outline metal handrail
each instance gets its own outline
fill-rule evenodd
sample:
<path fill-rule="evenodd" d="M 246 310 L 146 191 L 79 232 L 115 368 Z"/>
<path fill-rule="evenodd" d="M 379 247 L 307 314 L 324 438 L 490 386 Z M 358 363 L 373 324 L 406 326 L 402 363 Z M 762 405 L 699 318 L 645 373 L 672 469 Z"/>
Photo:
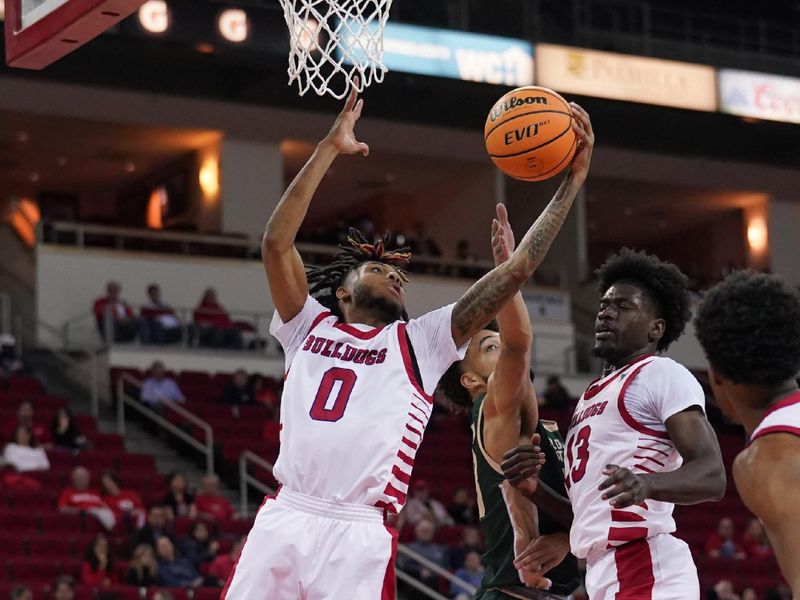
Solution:
<path fill-rule="evenodd" d="M 122 373 L 116 383 L 117 395 L 117 424 L 119 433 L 124 436 L 126 427 L 125 418 L 125 406 L 132 408 L 206 456 L 206 471 L 209 475 L 214 473 L 214 444 L 213 429 L 209 423 L 172 401 L 162 401 L 161 405 L 177 413 L 185 419 L 201 428 L 205 435 L 205 443 L 201 442 L 172 423 L 162 416 L 127 394 L 123 385 L 128 382 L 141 390 L 142 382 L 126 373 Z"/>
<path fill-rule="evenodd" d="M 271 473 L 274 466 L 270 463 L 251 451 L 245 449 L 240 456 L 239 462 L 241 515 L 249 515 L 248 486 L 251 485 L 266 495 L 275 493 L 274 489 L 256 478 L 248 472 L 248 463 L 251 462 L 266 469 Z"/>
<path fill-rule="evenodd" d="M 477 589 L 469 583 L 456 576 L 447 570 L 410 549 L 406 545 L 398 544 L 398 553 L 404 555 L 452 583 L 454 582 L 465 588 L 469 593 L 473 594 Z"/>
<path fill-rule="evenodd" d="M 395 571 L 396 577 L 427 596 L 436 600 L 449 600 L 447 597 L 432 589 L 410 575 L 401 570 L 396 568 Z M 400 547 L 398 544 L 398 550 Z"/>

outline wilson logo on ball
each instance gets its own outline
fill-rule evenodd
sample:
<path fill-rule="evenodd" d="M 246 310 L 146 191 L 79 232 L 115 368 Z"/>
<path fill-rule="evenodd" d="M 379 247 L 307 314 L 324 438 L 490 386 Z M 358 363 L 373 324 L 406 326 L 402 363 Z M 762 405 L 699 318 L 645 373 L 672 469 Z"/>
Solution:
<path fill-rule="evenodd" d="M 509 100 L 495 106 L 490 113 L 490 119 L 492 122 L 507 112 L 521 106 L 538 104 L 547 105 L 549 100 L 545 97 L 540 96 L 534 97 L 530 96 L 525 98 L 511 97 Z"/>

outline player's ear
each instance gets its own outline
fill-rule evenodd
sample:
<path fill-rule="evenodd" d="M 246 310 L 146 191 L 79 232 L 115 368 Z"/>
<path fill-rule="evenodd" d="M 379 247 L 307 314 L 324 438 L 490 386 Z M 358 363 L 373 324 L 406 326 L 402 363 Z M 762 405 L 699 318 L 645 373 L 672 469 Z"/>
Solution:
<path fill-rule="evenodd" d="M 666 323 L 664 319 L 656 319 L 651 322 L 649 334 L 649 338 L 651 342 L 655 341 L 656 342 L 662 338 L 665 332 L 666 327 Z"/>
<path fill-rule="evenodd" d="M 483 384 L 483 380 L 471 371 L 466 371 L 461 374 L 460 381 L 461 385 L 466 389 L 471 392 L 478 386 Z"/>
<path fill-rule="evenodd" d="M 342 300 L 346 302 L 349 301 L 350 296 L 350 292 L 344 286 L 340 286 L 336 291 L 335 295 L 338 300 Z"/>

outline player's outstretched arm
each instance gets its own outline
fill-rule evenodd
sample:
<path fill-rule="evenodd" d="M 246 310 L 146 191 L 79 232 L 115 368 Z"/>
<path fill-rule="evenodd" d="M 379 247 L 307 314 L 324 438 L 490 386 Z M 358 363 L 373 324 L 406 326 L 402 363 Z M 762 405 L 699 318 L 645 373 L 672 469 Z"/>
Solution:
<path fill-rule="evenodd" d="M 532 332 L 530 318 L 521 293 L 517 292 L 507 304 L 499 311 L 497 318 L 502 345 L 495 369 L 488 382 L 488 391 L 484 407 L 487 419 L 496 415 L 506 419 L 515 419 L 517 427 L 504 427 L 507 423 L 500 424 L 500 429 L 516 430 L 516 434 L 506 436 L 512 439 L 511 446 L 518 441 L 520 412 L 524 401 L 532 399 L 534 395 L 533 385 L 530 379 L 530 354 L 532 339 Z M 505 205 L 497 204 L 497 215 L 492 224 L 492 248 L 495 265 L 500 265 L 509 260 L 515 246 L 514 238 Z M 538 419 L 538 407 L 536 402 L 529 402 L 529 409 L 537 411 L 537 414 L 529 415 L 534 425 Z M 504 453 L 511 445 L 505 445 L 499 452 Z M 488 446 L 497 447 L 494 443 Z"/>
<path fill-rule="evenodd" d="M 357 100 L 357 91 L 354 87 L 344 107 L 327 136 L 320 142 L 311 157 L 289 186 L 269 220 L 262 241 L 262 256 L 274 304 L 282 321 L 287 322 L 299 313 L 304 306 L 308 293 L 308 287 L 302 260 L 294 245 L 297 233 L 305 218 L 312 198 L 326 172 L 339 154 L 362 154 L 367 157 L 369 150 L 368 145 L 355 140 L 354 127 L 363 110 L 363 100 Z"/>
<path fill-rule="evenodd" d="M 678 504 L 693 504 L 709 501 L 719 501 L 724 495 L 726 488 L 726 476 L 717 437 L 702 410 L 690 408 L 672 416 L 665 422 L 667 433 L 683 460 L 683 465 L 674 471 L 648 474 L 639 474 L 615 465 L 607 465 L 603 472 L 609 477 L 600 484 L 599 489 L 604 492 L 602 498 L 609 501 L 614 508 L 625 508 L 649 499 Z"/>
<path fill-rule="evenodd" d="M 777 433 L 765 436 L 759 439 L 734 461 L 733 474 L 737 489 L 745 505 L 762 521 L 784 576 L 791 587 L 795 597 L 800 597 L 800 515 L 797 509 L 800 504 L 800 438 L 792 434 Z"/>
<path fill-rule="evenodd" d="M 541 263 L 564 222 L 575 199 L 587 176 L 594 143 L 594 135 L 588 113 L 572 102 L 573 127 L 579 140 L 579 148 L 575 155 L 569 173 L 548 205 L 523 238 L 509 260 L 492 270 L 472 286 L 457 303 L 452 313 L 452 336 L 459 348 L 491 321 L 505 304 L 516 294 Z"/>

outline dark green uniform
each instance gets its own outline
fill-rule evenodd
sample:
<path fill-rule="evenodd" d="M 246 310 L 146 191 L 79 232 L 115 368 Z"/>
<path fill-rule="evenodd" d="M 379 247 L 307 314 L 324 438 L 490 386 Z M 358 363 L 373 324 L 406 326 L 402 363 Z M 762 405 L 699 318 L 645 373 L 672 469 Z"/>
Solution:
<path fill-rule="evenodd" d="M 516 555 L 527 547 L 528 543 L 540 535 L 553 533 L 563 530 L 507 482 L 499 466 L 485 452 L 483 440 L 483 395 L 474 402 L 472 419 L 473 441 L 473 461 L 480 516 L 480 525 L 486 541 L 486 552 L 483 557 L 486 569 L 482 584 L 474 598 L 484 600 L 519 598 L 554 598 L 571 594 L 581 584 L 576 558 L 569 553 L 564 561 L 545 575 L 553 582 L 550 592 L 559 596 L 552 596 L 525 587 L 513 562 Z M 537 428 L 542 440 L 541 446 L 547 461 L 540 472 L 540 480 L 565 497 L 563 443 L 555 423 L 540 420 Z"/>

